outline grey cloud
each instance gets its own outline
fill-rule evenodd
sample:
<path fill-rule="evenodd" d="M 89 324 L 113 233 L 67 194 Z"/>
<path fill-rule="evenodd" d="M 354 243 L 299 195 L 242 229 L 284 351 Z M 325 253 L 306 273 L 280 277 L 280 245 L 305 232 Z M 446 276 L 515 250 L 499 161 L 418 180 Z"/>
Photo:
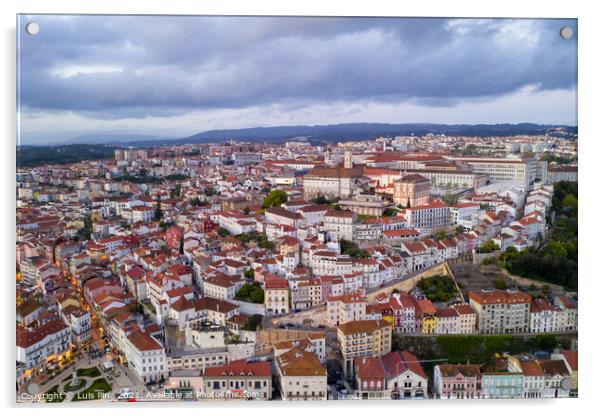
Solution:
<path fill-rule="evenodd" d="M 361 18 L 305 18 L 80 16 L 64 19 L 54 16 L 32 16 L 42 27 L 38 36 L 21 36 L 20 56 L 21 104 L 25 110 L 63 110 L 80 112 L 95 118 L 163 116 L 193 109 L 236 108 L 284 103 L 354 102 L 379 102 L 408 101 L 430 106 L 453 105 L 459 101 L 507 94 L 532 84 L 543 90 L 566 89 L 576 86 L 576 39 L 564 40 L 557 34 L 560 27 L 567 24 L 577 28 L 573 20 L 490 20 L 486 21 L 437 19 Z M 122 68 L 122 72 L 87 73 L 64 78 L 52 74 L 54 70 L 66 67 L 114 66 Z"/>

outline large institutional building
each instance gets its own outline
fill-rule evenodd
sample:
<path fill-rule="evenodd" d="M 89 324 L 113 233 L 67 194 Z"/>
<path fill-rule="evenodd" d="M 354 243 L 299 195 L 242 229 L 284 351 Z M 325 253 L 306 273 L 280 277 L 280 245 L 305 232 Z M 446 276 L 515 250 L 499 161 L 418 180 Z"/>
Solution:
<path fill-rule="evenodd" d="M 475 157 L 450 157 L 451 160 L 469 165 L 475 173 L 479 173 L 488 174 L 490 182 L 513 182 L 524 186 L 526 190 L 531 190 L 537 176 L 537 160 L 534 158 L 525 158 L 517 159 L 508 158 L 504 159 Z"/>
<path fill-rule="evenodd" d="M 353 193 L 355 180 L 362 176 L 362 168 L 330 167 L 317 167 L 310 170 L 303 178 L 303 191 L 305 200 L 309 200 L 321 195 L 327 198 L 349 198 Z"/>
<path fill-rule="evenodd" d="M 578 166 L 554 166 L 548 168 L 548 182 L 553 184 L 554 183 L 562 181 L 568 181 L 577 182 L 578 178 Z"/>
<path fill-rule="evenodd" d="M 410 175 L 405 175 L 394 183 L 393 201 L 394 203 L 403 207 L 412 207 L 427 204 L 429 200 L 430 190 L 430 181 L 423 176 L 416 174 L 412 174 Z"/>
<path fill-rule="evenodd" d="M 490 176 L 486 173 L 479 173 L 468 170 L 456 169 L 417 169 L 403 171 L 407 174 L 418 174 L 430 180 L 431 186 L 438 187 L 463 188 L 472 188 L 476 189 L 487 185 Z"/>

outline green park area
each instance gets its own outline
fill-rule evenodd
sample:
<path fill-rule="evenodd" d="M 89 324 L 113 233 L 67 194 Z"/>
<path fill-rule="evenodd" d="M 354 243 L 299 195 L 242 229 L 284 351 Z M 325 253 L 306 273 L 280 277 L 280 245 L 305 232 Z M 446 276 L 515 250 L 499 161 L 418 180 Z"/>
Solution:
<path fill-rule="evenodd" d="M 437 275 L 431 277 L 422 279 L 417 283 L 417 287 L 422 290 L 427 298 L 433 302 L 446 302 L 453 299 L 459 295 L 453 280 L 447 276 L 441 275 Z"/>

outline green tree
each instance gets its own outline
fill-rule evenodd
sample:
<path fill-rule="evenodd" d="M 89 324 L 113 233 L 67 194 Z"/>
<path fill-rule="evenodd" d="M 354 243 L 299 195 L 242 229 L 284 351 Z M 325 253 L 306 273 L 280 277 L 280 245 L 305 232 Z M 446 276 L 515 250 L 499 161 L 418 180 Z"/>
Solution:
<path fill-rule="evenodd" d="M 258 242 L 258 246 L 266 250 L 274 250 L 275 248 L 275 243 L 271 241 L 267 240 L 267 238 Z"/>
<path fill-rule="evenodd" d="M 537 335 L 536 340 L 536 344 L 538 348 L 539 349 L 547 351 L 553 351 L 555 347 L 556 348 L 557 345 L 557 341 L 555 336 L 551 334 L 540 334 L 542 335 Z"/>
<path fill-rule="evenodd" d="M 249 300 L 254 303 L 261 304 L 264 302 L 264 291 L 262 290 L 256 290 L 252 292 L 251 292 L 249 296 Z"/>
<path fill-rule="evenodd" d="M 256 303 L 264 303 L 264 290 L 258 282 L 254 282 L 252 283 L 245 283 L 235 295 L 235 299 L 238 300 Z"/>
<path fill-rule="evenodd" d="M 442 198 L 444 203 L 447 205 L 454 205 L 458 203 L 459 197 L 457 194 L 449 193 L 445 193 Z M 451 182 L 449 185 L 451 186 Z"/>
<path fill-rule="evenodd" d="M 327 205 L 332 203 L 334 201 L 331 201 L 324 197 L 323 195 L 319 194 L 318 195 L 310 201 L 313 203 L 319 205 Z"/>
<path fill-rule="evenodd" d="M 356 257 L 369 258 L 370 254 L 365 250 L 360 249 L 357 244 L 351 241 L 342 238 L 339 242 L 341 253 L 345 255 L 349 255 L 351 257 Z"/>
<path fill-rule="evenodd" d="M 84 217 L 84 226 L 82 229 L 78 230 L 78 235 L 83 238 L 87 240 L 89 240 L 91 237 L 93 226 L 92 218 L 90 214 L 89 214 Z"/>
<path fill-rule="evenodd" d="M 217 192 L 214 188 L 210 187 L 206 187 L 204 190 L 204 194 L 207 196 L 212 196 L 217 194 Z"/>
<path fill-rule="evenodd" d="M 230 236 L 231 234 L 228 230 L 222 227 L 219 227 L 217 231 L 218 234 L 223 237 Z"/>
<path fill-rule="evenodd" d="M 261 324 L 263 318 L 262 316 L 258 314 L 253 314 L 247 321 L 243 328 L 245 330 L 252 331 L 256 331 Z"/>
<path fill-rule="evenodd" d="M 574 194 L 570 193 L 563 199 L 562 203 L 564 210 L 570 213 L 577 212 L 578 208 L 578 202 L 577 198 Z"/>
<path fill-rule="evenodd" d="M 161 197 L 159 196 L 157 196 L 155 208 L 154 213 L 154 220 L 156 221 L 160 221 L 163 219 L 164 215 L 164 214 L 161 208 Z"/>
<path fill-rule="evenodd" d="M 446 238 L 447 234 L 445 230 L 439 230 L 439 231 L 435 233 L 434 238 L 439 241 L 440 240 L 442 240 Z"/>
<path fill-rule="evenodd" d="M 552 241 L 542 248 L 542 252 L 544 255 L 547 254 L 554 256 L 561 257 L 567 257 L 568 253 L 565 247 L 561 242 L 557 241 Z"/>
<path fill-rule="evenodd" d="M 270 191 L 263 201 L 262 208 L 266 209 L 272 207 L 277 207 L 288 200 L 288 194 L 283 190 L 279 189 L 275 189 Z"/>
<path fill-rule="evenodd" d="M 396 215 L 398 211 L 396 209 L 390 208 L 388 208 L 383 211 L 383 216 L 389 217 L 394 216 Z"/>
<path fill-rule="evenodd" d="M 436 302 L 446 302 L 458 295 L 454 282 L 449 277 L 442 275 L 438 275 L 422 279 L 417 283 L 417 287 L 421 289 L 429 300 Z"/>
<path fill-rule="evenodd" d="M 481 246 L 478 250 L 481 253 L 490 253 L 494 251 L 499 249 L 499 246 L 492 241 L 493 240 L 489 240 Z"/>
<path fill-rule="evenodd" d="M 192 206 L 201 206 L 208 205 L 208 202 L 206 201 L 201 201 L 199 197 L 195 197 L 190 199 L 189 202 Z"/>
<path fill-rule="evenodd" d="M 180 184 L 176 184 L 174 188 L 170 191 L 170 196 L 172 199 L 180 197 L 181 193 L 181 186 Z"/>
<path fill-rule="evenodd" d="M 494 280 L 494 287 L 497 289 L 503 290 L 507 289 L 507 286 L 505 280 L 501 277 L 499 277 Z"/>

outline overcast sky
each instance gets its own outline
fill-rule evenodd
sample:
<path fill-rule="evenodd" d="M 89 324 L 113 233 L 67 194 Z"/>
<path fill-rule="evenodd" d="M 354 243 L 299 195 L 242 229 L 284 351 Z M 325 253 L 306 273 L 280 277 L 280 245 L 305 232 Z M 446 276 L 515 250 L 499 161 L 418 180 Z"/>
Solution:
<path fill-rule="evenodd" d="M 560 27 L 567 25 L 577 31 L 575 20 L 510 20 L 371 18 L 303 18 L 116 16 L 23 16 L 19 23 L 20 132 L 22 144 L 59 141 L 83 134 L 147 134 L 179 138 L 210 129 L 302 124 L 325 124 L 349 122 L 515 123 L 520 122 L 576 124 L 576 36 L 567 41 L 559 36 Z M 32 19 L 41 26 L 38 35 L 26 35 L 23 28 Z"/>

